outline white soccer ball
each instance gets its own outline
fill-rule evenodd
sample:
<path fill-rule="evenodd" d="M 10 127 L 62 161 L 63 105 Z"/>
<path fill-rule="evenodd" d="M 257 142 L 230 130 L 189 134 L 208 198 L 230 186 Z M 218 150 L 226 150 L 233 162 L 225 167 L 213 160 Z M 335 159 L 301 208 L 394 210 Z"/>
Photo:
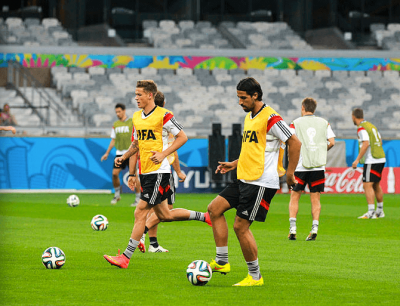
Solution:
<path fill-rule="evenodd" d="M 108 225 L 108 219 L 103 215 L 97 215 L 93 217 L 91 221 L 91 227 L 96 231 L 103 231 L 107 229 Z"/>
<path fill-rule="evenodd" d="M 79 205 L 80 203 L 79 197 L 76 195 L 70 195 L 67 199 L 67 204 L 71 207 L 75 207 Z"/>
<path fill-rule="evenodd" d="M 42 262 L 44 266 L 48 269 L 59 269 L 64 265 L 66 258 L 66 257 L 63 251 L 57 247 L 49 247 L 43 252 L 42 257 Z"/>
<path fill-rule="evenodd" d="M 210 280 L 212 276 L 212 270 L 208 262 L 207 262 L 203 260 L 196 260 L 189 264 L 189 265 L 186 272 L 187 274 L 187 278 L 190 283 L 196 286 L 203 286 L 207 284 Z"/>

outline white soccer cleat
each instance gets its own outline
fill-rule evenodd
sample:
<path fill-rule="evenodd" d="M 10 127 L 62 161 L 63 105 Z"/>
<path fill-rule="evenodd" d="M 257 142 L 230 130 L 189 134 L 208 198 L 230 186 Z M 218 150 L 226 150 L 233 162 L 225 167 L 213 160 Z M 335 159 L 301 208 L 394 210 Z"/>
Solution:
<path fill-rule="evenodd" d="M 383 210 L 379 212 L 375 212 L 375 217 L 378 218 L 384 218 L 385 217 L 385 213 L 383 211 Z"/>
<path fill-rule="evenodd" d="M 375 212 L 369 213 L 371 212 L 368 212 L 364 214 L 361 216 L 357 218 L 359 219 L 375 219 L 377 218 Z"/>
<path fill-rule="evenodd" d="M 296 240 L 296 227 L 290 227 L 288 238 L 290 240 Z"/>
<path fill-rule="evenodd" d="M 114 205 L 122 198 L 120 197 L 114 196 L 114 197 L 111 201 L 110 203 L 113 205 Z"/>
<path fill-rule="evenodd" d="M 165 252 L 169 252 L 169 251 L 161 246 L 160 245 L 156 248 L 151 245 L 150 245 L 148 249 L 148 252 L 154 253 Z"/>
<path fill-rule="evenodd" d="M 306 239 L 306 241 L 315 241 L 318 233 L 318 227 L 316 226 L 312 226 L 312 228 L 309 234 Z"/>

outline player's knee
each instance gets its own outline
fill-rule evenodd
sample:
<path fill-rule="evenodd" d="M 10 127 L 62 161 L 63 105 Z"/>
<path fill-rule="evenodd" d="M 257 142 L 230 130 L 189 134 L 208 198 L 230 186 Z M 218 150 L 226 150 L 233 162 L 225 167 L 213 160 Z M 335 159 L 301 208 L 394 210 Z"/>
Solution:
<path fill-rule="evenodd" d="M 215 200 L 214 200 L 208 205 L 207 210 L 210 216 L 210 218 L 213 218 L 219 215 L 220 215 L 217 210 L 217 206 L 215 202 Z"/>
<path fill-rule="evenodd" d="M 234 232 L 235 230 L 236 235 L 241 235 L 239 234 L 243 233 L 243 228 L 240 224 L 239 225 L 236 221 L 233 226 Z"/>

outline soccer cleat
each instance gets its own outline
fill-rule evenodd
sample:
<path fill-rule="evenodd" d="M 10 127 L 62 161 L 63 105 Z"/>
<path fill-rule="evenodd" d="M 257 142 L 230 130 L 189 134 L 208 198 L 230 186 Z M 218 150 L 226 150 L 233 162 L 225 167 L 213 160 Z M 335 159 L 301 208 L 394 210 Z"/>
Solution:
<path fill-rule="evenodd" d="M 225 275 L 230 272 L 230 265 L 231 264 L 227 263 L 224 265 L 219 265 L 213 258 L 210 263 L 210 267 L 211 267 L 213 273 L 216 272 L 218 272 Z"/>
<path fill-rule="evenodd" d="M 140 252 L 145 253 L 146 251 L 145 240 L 145 236 L 147 235 L 143 234 L 142 237 L 139 242 L 138 247 L 140 251 Z"/>
<path fill-rule="evenodd" d="M 234 286 L 262 286 L 264 285 L 264 281 L 262 277 L 258 280 L 254 280 L 251 275 L 248 275 L 247 277 L 240 282 L 233 285 Z"/>
<path fill-rule="evenodd" d="M 376 215 L 375 212 L 369 213 L 371 212 L 368 212 L 364 214 L 361 216 L 357 218 L 359 219 L 376 219 Z"/>
<path fill-rule="evenodd" d="M 122 198 L 118 196 L 119 197 L 115 196 L 114 197 L 111 201 L 111 204 L 114 205 Z"/>
<path fill-rule="evenodd" d="M 205 221 L 208 225 L 212 227 L 212 223 L 208 212 L 206 212 L 205 214 L 204 212 Z"/>
<path fill-rule="evenodd" d="M 295 227 L 291 227 L 289 231 L 288 239 L 291 240 L 296 240 L 296 229 Z"/>
<path fill-rule="evenodd" d="M 120 255 L 120 250 L 118 250 L 118 254 L 119 255 L 115 256 L 104 255 L 104 258 L 112 265 L 116 266 L 120 268 L 124 268 L 124 269 L 128 268 L 129 263 L 130 259 L 129 259 L 123 254 Z"/>
<path fill-rule="evenodd" d="M 384 218 L 385 216 L 384 212 L 383 211 L 383 210 L 379 212 L 375 212 L 375 217 L 378 218 Z"/>
<path fill-rule="evenodd" d="M 169 252 L 168 250 L 159 245 L 157 248 L 156 246 L 156 248 L 151 245 L 150 245 L 148 249 L 148 252 L 154 253 L 165 252 Z"/>
<path fill-rule="evenodd" d="M 315 241 L 317 236 L 317 233 L 310 232 L 307 238 L 306 237 L 306 241 Z"/>
<path fill-rule="evenodd" d="M 306 237 L 306 241 L 315 241 L 317 236 L 318 231 L 318 227 L 317 226 L 313 226 L 307 238 Z"/>

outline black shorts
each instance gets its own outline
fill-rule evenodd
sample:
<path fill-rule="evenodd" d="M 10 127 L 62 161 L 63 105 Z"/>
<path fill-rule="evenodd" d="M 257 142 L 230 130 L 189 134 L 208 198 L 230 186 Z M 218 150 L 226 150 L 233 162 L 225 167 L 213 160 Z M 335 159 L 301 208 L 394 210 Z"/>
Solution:
<path fill-rule="evenodd" d="M 294 185 L 293 191 L 303 191 L 308 183 L 310 191 L 310 192 L 314 193 L 315 192 L 323 192 L 324 190 L 325 176 L 325 171 L 323 170 L 319 170 L 315 171 L 301 171 L 295 172 L 295 177 L 298 182 L 295 186 Z"/>
<path fill-rule="evenodd" d="M 382 173 L 385 163 L 379 163 L 375 164 L 364 164 L 363 169 L 363 182 L 380 182 L 382 174 Z"/>
<path fill-rule="evenodd" d="M 239 180 L 234 180 L 232 184 L 231 182 L 219 195 L 227 200 L 231 207 L 236 209 L 237 211 L 236 215 L 246 220 L 264 222 L 266 218 L 272 198 L 273 198 L 277 190 L 250 184 L 244 183 Z"/>
<path fill-rule="evenodd" d="M 170 179 L 171 173 L 159 173 L 157 174 L 148 174 L 146 175 L 140 174 L 141 190 L 141 194 L 140 199 L 141 199 L 151 205 L 155 205 L 159 204 L 166 199 L 171 196 L 172 190 L 170 186 Z"/>
<path fill-rule="evenodd" d="M 117 169 L 125 169 L 127 166 L 129 170 L 129 158 L 125 160 L 121 165 L 122 166 L 116 166 L 114 162 L 114 167 L 112 168 Z M 121 155 L 116 155 L 116 157 L 115 158 L 123 156 Z"/>

